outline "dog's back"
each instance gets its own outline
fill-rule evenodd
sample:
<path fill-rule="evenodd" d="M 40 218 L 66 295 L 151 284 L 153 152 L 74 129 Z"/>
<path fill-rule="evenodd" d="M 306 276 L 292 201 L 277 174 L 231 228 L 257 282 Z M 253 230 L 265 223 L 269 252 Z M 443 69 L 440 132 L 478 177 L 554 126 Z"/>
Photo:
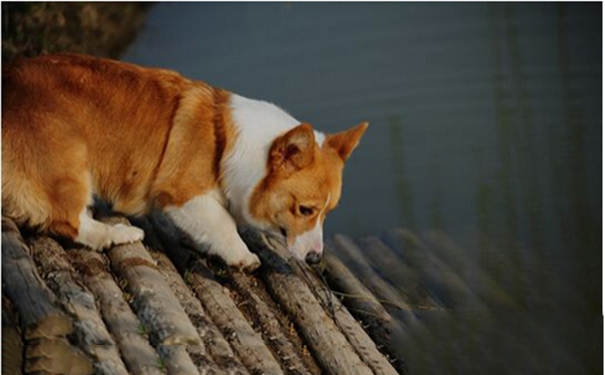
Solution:
<path fill-rule="evenodd" d="M 173 72 L 156 69 L 147 69 L 114 61 L 75 55 L 57 55 L 19 61 L 3 70 L 2 123 L 2 199 L 4 214 L 29 225 L 42 227 L 72 237 L 77 233 L 78 212 L 90 201 L 92 191 L 110 200 L 120 201 L 124 212 L 133 213 L 146 209 L 149 188 L 162 156 L 182 92 L 194 83 Z"/>

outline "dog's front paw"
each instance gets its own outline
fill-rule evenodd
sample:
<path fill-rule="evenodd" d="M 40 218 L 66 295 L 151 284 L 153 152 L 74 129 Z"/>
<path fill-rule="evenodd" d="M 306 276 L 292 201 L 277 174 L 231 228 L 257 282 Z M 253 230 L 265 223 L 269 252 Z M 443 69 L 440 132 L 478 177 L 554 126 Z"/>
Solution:
<path fill-rule="evenodd" d="M 144 231 L 139 228 L 133 226 L 129 226 L 122 224 L 117 224 L 110 227 L 110 239 L 112 244 L 116 245 L 128 243 L 132 243 L 138 241 L 143 240 L 144 236 Z"/>
<path fill-rule="evenodd" d="M 257 255 L 249 251 L 242 240 L 240 246 L 235 246 L 231 247 L 228 251 L 221 251 L 218 255 L 224 260 L 227 265 L 236 269 L 240 271 L 248 272 L 252 272 L 258 268 L 261 264 L 260 260 Z"/>
<path fill-rule="evenodd" d="M 245 272 L 250 273 L 254 271 L 259 268 L 261 264 L 260 260 L 256 254 L 249 252 L 245 257 L 238 262 L 230 264 L 229 265 L 241 271 Z"/>

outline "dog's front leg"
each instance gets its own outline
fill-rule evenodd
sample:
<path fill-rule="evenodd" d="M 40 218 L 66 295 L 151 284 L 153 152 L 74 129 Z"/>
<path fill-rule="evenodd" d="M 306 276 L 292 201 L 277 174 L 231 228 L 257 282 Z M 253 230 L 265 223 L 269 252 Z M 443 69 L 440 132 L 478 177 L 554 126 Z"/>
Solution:
<path fill-rule="evenodd" d="M 236 222 L 223 205 L 217 192 L 209 192 L 209 193 L 195 197 L 181 206 L 168 206 L 163 209 L 176 225 L 200 244 L 209 246 L 208 253 L 220 256 L 227 264 L 240 270 L 251 271 L 257 268 L 260 264 L 260 260 L 255 254 L 251 253 L 237 232 Z"/>

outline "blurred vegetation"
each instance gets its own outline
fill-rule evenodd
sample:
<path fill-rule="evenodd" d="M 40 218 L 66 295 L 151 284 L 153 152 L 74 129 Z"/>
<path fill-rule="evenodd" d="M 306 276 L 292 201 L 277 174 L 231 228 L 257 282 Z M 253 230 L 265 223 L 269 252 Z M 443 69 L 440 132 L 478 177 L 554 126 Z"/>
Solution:
<path fill-rule="evenodd" d="M 2 62 L 7 63 L 17 58 L 57 52 L 66 52 L 83 53 L 105 57 L 118 57 L 135 37 L 136 32 L 141 28 L 150 3 L 60 3 L 52 2 L 18 3 L 2 2 Z"/>

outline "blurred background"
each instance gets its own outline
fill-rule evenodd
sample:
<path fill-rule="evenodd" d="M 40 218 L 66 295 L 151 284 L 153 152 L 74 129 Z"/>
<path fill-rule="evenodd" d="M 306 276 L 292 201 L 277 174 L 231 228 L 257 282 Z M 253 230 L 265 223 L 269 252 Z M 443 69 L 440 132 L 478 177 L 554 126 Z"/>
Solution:
<path fill-rule="evenodd" d="M 391 310 L 398 319 L 393 345 L 407 361 L 410 374 L 602 374 L 601 263 L 602 189 L 602 4 L 454 3 L 323 4 L 303 3 L 238 4 L 159 4 L 151 9 L 144 29 L 122 58 L 135 63 L 169 68 L 249 97 L 275 102 L 295 116 L 327 132 L 337 132 L 367 120 L 372 124 L 346 168 L 341 206 L 325 221 L 327 236 L 339 233 L 354 239 L 370 267 L 404 295 L 407 281 L 415 281 L 427 296 L 421 304 L 403 295 L 411 310 Z M 408 228 L 425 250 L 420 256 L 406 256 L 409 247 L 400 246 L 395 262 L 381 263 L 366 237 L 373 236 L 397 249 L 397 231 L 392 228 Z"/>
<path fill-rule="evenodd" d="M 325 231 L 332 251 L 392 310 L 392 346 L 406 361 L 410 374 L 599 374 L 603 372 L 602 259 L 602 3 L 159 3 L 154 5 L 83 3 L 41 3 L 21 5 L 2 3 L 3 63 L 18 56 L 65 50 L 115 57 L 138 64 L 166 68 L 252 98 L 274 102 L 295 116 L 326 132 L 337 132 L 367 120 L 372 124 L 346 167 L 341 205 L 327 218 Z"/>

